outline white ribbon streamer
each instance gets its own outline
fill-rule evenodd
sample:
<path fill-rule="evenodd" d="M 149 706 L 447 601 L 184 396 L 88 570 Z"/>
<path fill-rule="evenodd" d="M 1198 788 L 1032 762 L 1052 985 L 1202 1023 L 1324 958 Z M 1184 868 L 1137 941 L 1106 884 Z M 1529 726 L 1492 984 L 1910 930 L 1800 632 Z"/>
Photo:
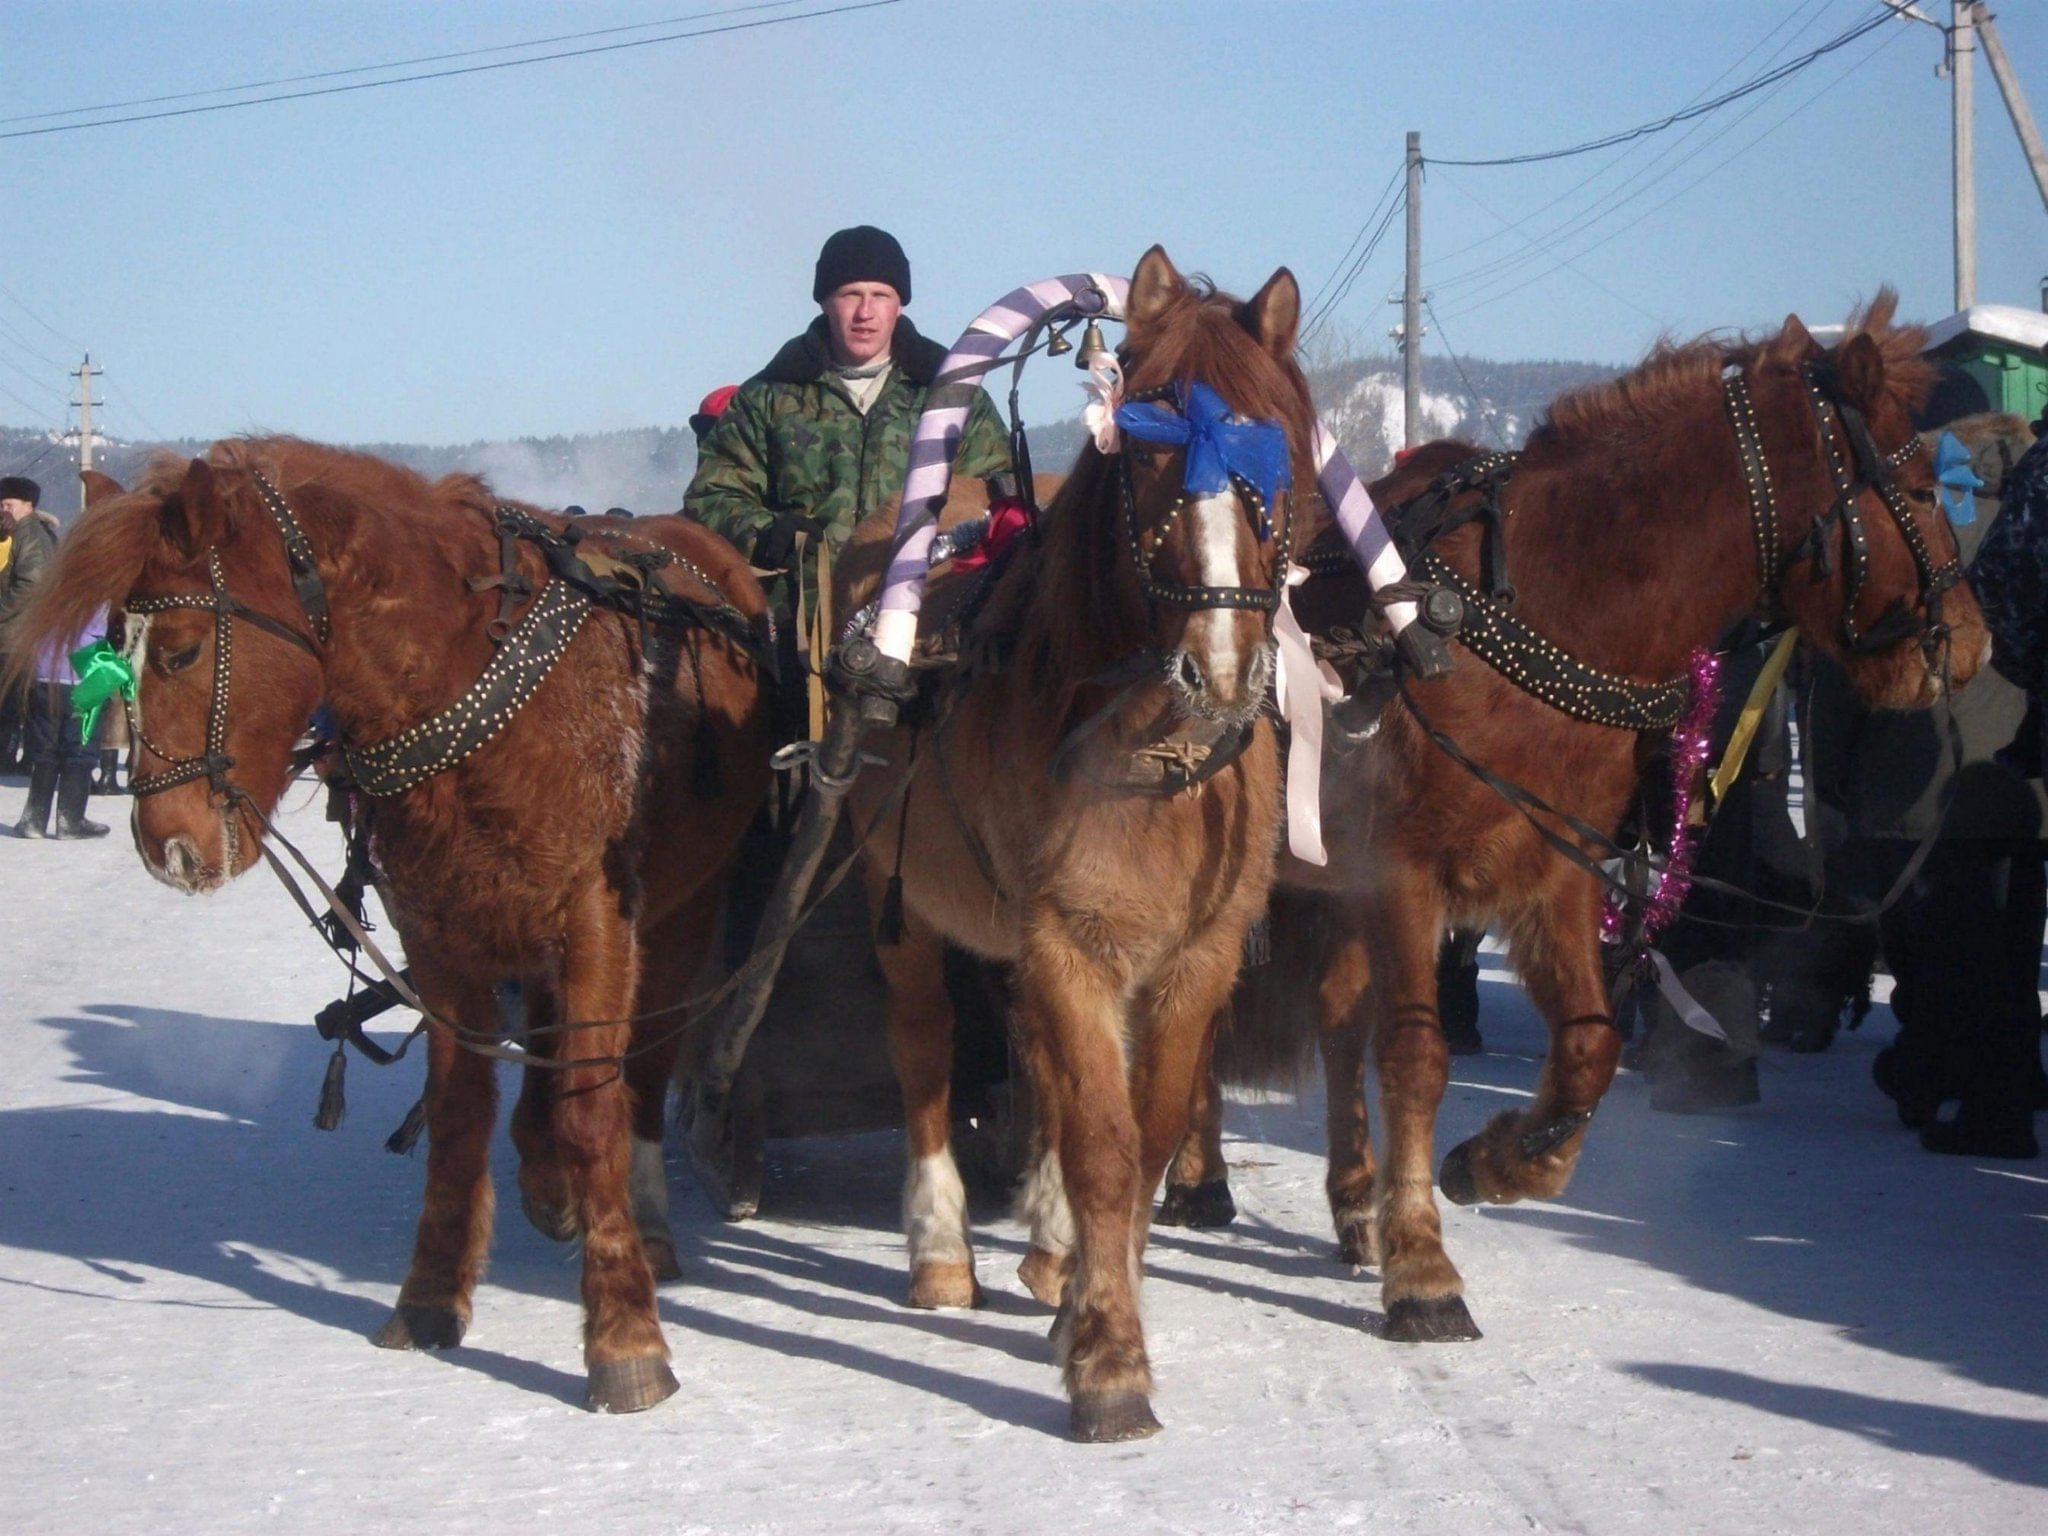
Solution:
<path fill-rule="evenodd" d="M 1286 769 L 1286 819 L 1290 854 L 1319 868 L 1329 862 L 1321 833 L 1320 782 L 1325 705 L 1344 696 L 1341 681 L 1329 663 L 1318 661 L 1291 606 L 1291 591 L 1310 574 L 1305 567 L 1289 564 L 1274 622 L 1276 699 L 1290 730 Z"/>

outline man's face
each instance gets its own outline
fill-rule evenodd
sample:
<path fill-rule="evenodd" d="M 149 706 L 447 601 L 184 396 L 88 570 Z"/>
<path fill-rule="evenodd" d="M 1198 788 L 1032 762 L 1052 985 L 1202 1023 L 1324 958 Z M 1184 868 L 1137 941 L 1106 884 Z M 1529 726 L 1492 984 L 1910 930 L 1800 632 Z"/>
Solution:
<path fill-rule="evenodd" d="M 869 281 L 846 284 L 829 295 L 821 306 L 830 326 L 832 350 L 837 363 L 856 366 L 871 362 L 888 350 L 902 305 L 895 290 L 889 284 Z"/>
<path fill-rule="evenodd" d="M 15 524 L 32 515 L 34 507 L 27 500 L 15 497 L 0 498 L 0 524 L 11 530 Z"/>

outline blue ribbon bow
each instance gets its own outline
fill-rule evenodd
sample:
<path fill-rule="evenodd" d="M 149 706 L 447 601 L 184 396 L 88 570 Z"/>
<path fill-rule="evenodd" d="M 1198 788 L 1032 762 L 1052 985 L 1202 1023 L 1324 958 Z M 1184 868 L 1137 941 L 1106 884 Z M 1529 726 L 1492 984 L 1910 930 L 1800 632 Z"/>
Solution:
<path fill-rule="evenodd" d="M 1950 432 L 1943 432 L 1937 441 L 1933 457 L 1933 470 L 1943 505 L 1953 523 L 1966 526 L 1974 521 L 1973 492 L 1986 484 L 1974 471 L 1968 448 Z"/>
<path fill-rule="evenodd" d="M 1124 404 L 1116 409 L 1116 422 L 1122 430 L 1143 441 L 1185 447 L 1184 489 L 1194 495 L 1213 495 L 1228 490 L 1233 474 L 1257 490 L 1267 509 L 1262 516 L 1262 536 L 1270 536 L 1270 508 L 1278 492 L 1290 485 L 1289 450 L 1284 426 L 1271 420 L 1235 420 L 1227 403 L 1208 384 L 1176 381 L 1174 389 L 1178 412 L 1153 403 Z"/>

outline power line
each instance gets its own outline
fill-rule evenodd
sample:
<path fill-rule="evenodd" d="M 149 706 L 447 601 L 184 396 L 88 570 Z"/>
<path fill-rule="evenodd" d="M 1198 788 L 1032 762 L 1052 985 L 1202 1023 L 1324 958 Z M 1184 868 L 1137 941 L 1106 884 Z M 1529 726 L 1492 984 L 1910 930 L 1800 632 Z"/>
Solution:
<path fill-rule="evenodd" d="M 1563 199 L 1554 199 L 1516 222 L 1486 210 L 1501 226 L 1494 234 L 1463 248 L 1468 250 L 1511 233 L 1522 234 L 1525 243 L 1548 249 L 1548 242 L 1561 241 L 1599 224 L 1639 198 L 1738 127 L 1788 86 L 1783 80 L 1758 96 L 1753 104 L 1662 171 L 1649 175 L 1660 163 L 1683 148 L 1708 122 L 1698 119 L 1612 187 L 1584 207 L 1534 236 L 1523 233 L 1537 216 Z M 1526 251 L 1513 251 L 1440 278 L 1431 285 L 1435 291 L 1446 291 L 1506 270 L 1526 266 L 1531 258 Z M 1693 98 L 1697 101 L 1801 13 L 1796 10 Z M 1830 0 L 1819 0 L 1819 5 L 1765 61 L 1771 64 L 1818 20 Z M 1581 188 L 1634 153 L 1633 144 L 1577 185 Z M 1478 199 L 1454 182 L 1452 186 L 1477 204 Z M 1450 261 L 1459 252 L 1440 259 Z"/>
<path fill-rule="evenodd" d="M 8 342 L 23 352 L 51 367 L 61 369 L 64 365 L 56 359 L 50 357 L 32 344 L 17 329 L 0 319 L 0 339 Z"/>
<path fill-rule="evenodd" d="M 1685 105 L 1692 106 L 1744 64 L 1805 11 L 1813 12 L 1765 61 L 1771 62 L 1812 25 L 1832 0 L 1804 0 L 1689 99 Z M 1525 215 L 1525 223 L 1568 201 L 1585 188 L 1622 165 L 1635 152 L 1633 145 L 1621 149 L 1614 157 Z M 1434 258 L 1438 262 L 1449 262 L 1499 240 L 1512 232 L 1515 226 L 1504 223 L 1502 227 Z M 1630 175 L 1619 186 L 1600 196 L 1584 213 L 1600 205 L 1690 138 L 1698 128 L 1697 124 Z M 1459 281 L 1471 272 L 1449 280 Z"/>
<path fill-rule="evenodd" d="M 68 345 L 84 350 L 86 344 L 57 329 L 40 315 L 3 282 L 0 282 L 0 293 L 10 300 L 25 314 L 44 330 Z M 52 366 L 63 366 L 53 362 Z"/>
<path fill-rule="evenodd" d="M 1311 335 L 1327 321 L 1346 297 L 1390 228 L 1396 214 L 1404 209 L 1403 199 L 1395 199 L 1388 204 L 1384 215 L 1338 287 L 1332 292 L 1322 306 L 1303 326 L 1302 333 L 1304 337 Z"/>
<path fill-rule="evenodd" d="M 168 436 L 145 416 L 121 387 L 103 372 L 100 377 L 102 383 L 122 405 L 130 416 L 156 441 L 169 441 Z"/>
<path fill-rule="evenodd" d="M 1429 297 L 1425 296 L 1423 302 L 1441 344 L 1452 362 L 1475 413 L 1480 416 L 1500 447 L 1505 450 L 1508 446 L 1491 412 L 1485 409 L 1472 386 L 1459 354 L 1451 344 L 1440 320 L 1436 315 Z"/>
<path fill-rule="evenodd" d="M 766 17 L 712 27 L 462 67 L 230 101 L 72 123 L 13 130 L 0 134 L 0 140 L 12 139 L 218 112 L 234 109 L 498 71 L 566 59 L 593 56 L 688 39 L 742 32 L 896 5 L 902 0 L 860 0 L 796 15 Z"/>
<path fill-rule="evenodd" d="M 0 117 L 0 125 L 35 121 L 179 101 L 383 71 L 488 54 L 520 50 L 709 18 L 763 10 L 784 9 L 802 0 L 758 0 L 754 3 L 671 16 L 648 21 L 536 38 L 518 42 L 439 53 L 369 65 L 284 76 L 219 87 L 192 90 L 79 107 Z"/>
<path fill-rule="evenodd" d="M 1573 253 L 1573 258 L 1581 258 L 1616 239 L 1703 183 L 1735 160 L 1746 154 L 1868 64 L 1906 34 L 1900 29 L 1861 57 L 1762 131 L 1680 188 L 1629 221 Z M 1454 312 L 1454 317 L 1463 316 L 1514 294 L 1559 270 L 1553 267 L 1520 283 L 1477 299 Z M 1567 265 L 1560 256 L 1559 265 Z"/>
<path fill-rule="evenodd" d="M 1490 158 L 1462 158 L 1428 157 L 1435 164 L 1471 167 L 1493 167 L 1528 164 L 1572 157 L 1640 139 L 1710 113 L 1783 80 L 1895 19 L 1895 14 L 1888 9 L 1857 24 L 1805 54 L 1776 67 L 1719 96 L 1652 121 L 1591 140 L 1553 150 Z"/>
<path fill-rule="evenodd" d="M 41 449 L 27 459 L 12 466 L 5 472 L 9 475 L 24 475 L 28 469 L 32 468 L 57 447 L 58 443 L 53 440 L 45 443 Z"/>
<path fill-rule="evenodd" d="M 64 424 L 42 408 L 34 405 L 3 385 L 0 385 L 0 395 L 4 395 L 45 422 L 61 431 Z"/>
<path fill-rule="evenodd" d="M 1312 313 L 1321 299 L 1350 261 L 1354 251 L 1367 234 L 1381 210 L 1381 206 L 1400 178 L 1406 166 L 1398 162 L 1378 197 L 1345 250 L 1309 301 L 1306 309 Z"/>

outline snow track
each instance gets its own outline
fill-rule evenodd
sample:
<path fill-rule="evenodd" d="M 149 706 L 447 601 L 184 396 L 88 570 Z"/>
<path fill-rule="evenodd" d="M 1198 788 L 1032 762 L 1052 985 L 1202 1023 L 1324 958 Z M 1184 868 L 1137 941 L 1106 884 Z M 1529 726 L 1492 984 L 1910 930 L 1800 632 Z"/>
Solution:
<path fill-rule="evenodd" d="M 1322 1193 L 1320 1090 L 1232 1104 L 1229 1120 L 1240 1221 L 1226 1232 L 1157 1231 L 1144 1298 L 1166 1433 L 1134 1447 L 1074 1447 L 1039 1308 L 1013 1278 L 1023 1233 L 991 1210 L 976 1212 L 984 1310 L 934 1314 L 906 1310 L 893 1137 L 775 1145 L 762 1221 L 717 1223 L 671 1164 L 677 1235 L 687 1279 L 661 1296 L 683 1394 L 653 1413 L 615 1421 L 584 1413 L 575 1262 L 520 1221 L 501 1137 L 499 1240 L 468 1343 L 448 1356 L 388 1355 L 368 1346 L 402 1278 L 424 1166 L 380 1150 L 418 1089 L 417 1068 L 350 1067 L 348 1122 L 333 1136 L 309 1127 L 325 1051 L 307 1021 L 341 975 L 274 886 L 257 876 L 201 901 L 153 885 L 119 832 L 98 846 L 0 842 L 10 921 L 0 992 L 0 1323 L 0 1533 L 28 1533 L 786 1531 L 1833 1532 L 2048 1529 L 2048 1173 L 2042 1164 L 1981 1164 L 1923 1155 L 1867 1081 L 1886 1015 L 1821 1057 L 1769 1057 L 1761 1107 L 1714 1119 L 1651 1115 L 1641 1082 L 1625 1075 L 1601 1112 L 1576 1184 L 1560 1202 L 1446 1215 L 1447 1239 L 1486 1339 L 1466 1346 L 1393 1346 L 1376 1339 L 1377 1285 L 1334 1264 Z M 1494 1054 L 1456 1063 L 1444 1145 L 1528 1089 L 1541 1032 L 1518 992 L 1489 980 L 1481 1023 Z M 335 850 L 315 807 L 285 818 L 325 858 Z M 0 786 L 0 820 L 11 824 L 23 797 L 18 779 Z"/>

